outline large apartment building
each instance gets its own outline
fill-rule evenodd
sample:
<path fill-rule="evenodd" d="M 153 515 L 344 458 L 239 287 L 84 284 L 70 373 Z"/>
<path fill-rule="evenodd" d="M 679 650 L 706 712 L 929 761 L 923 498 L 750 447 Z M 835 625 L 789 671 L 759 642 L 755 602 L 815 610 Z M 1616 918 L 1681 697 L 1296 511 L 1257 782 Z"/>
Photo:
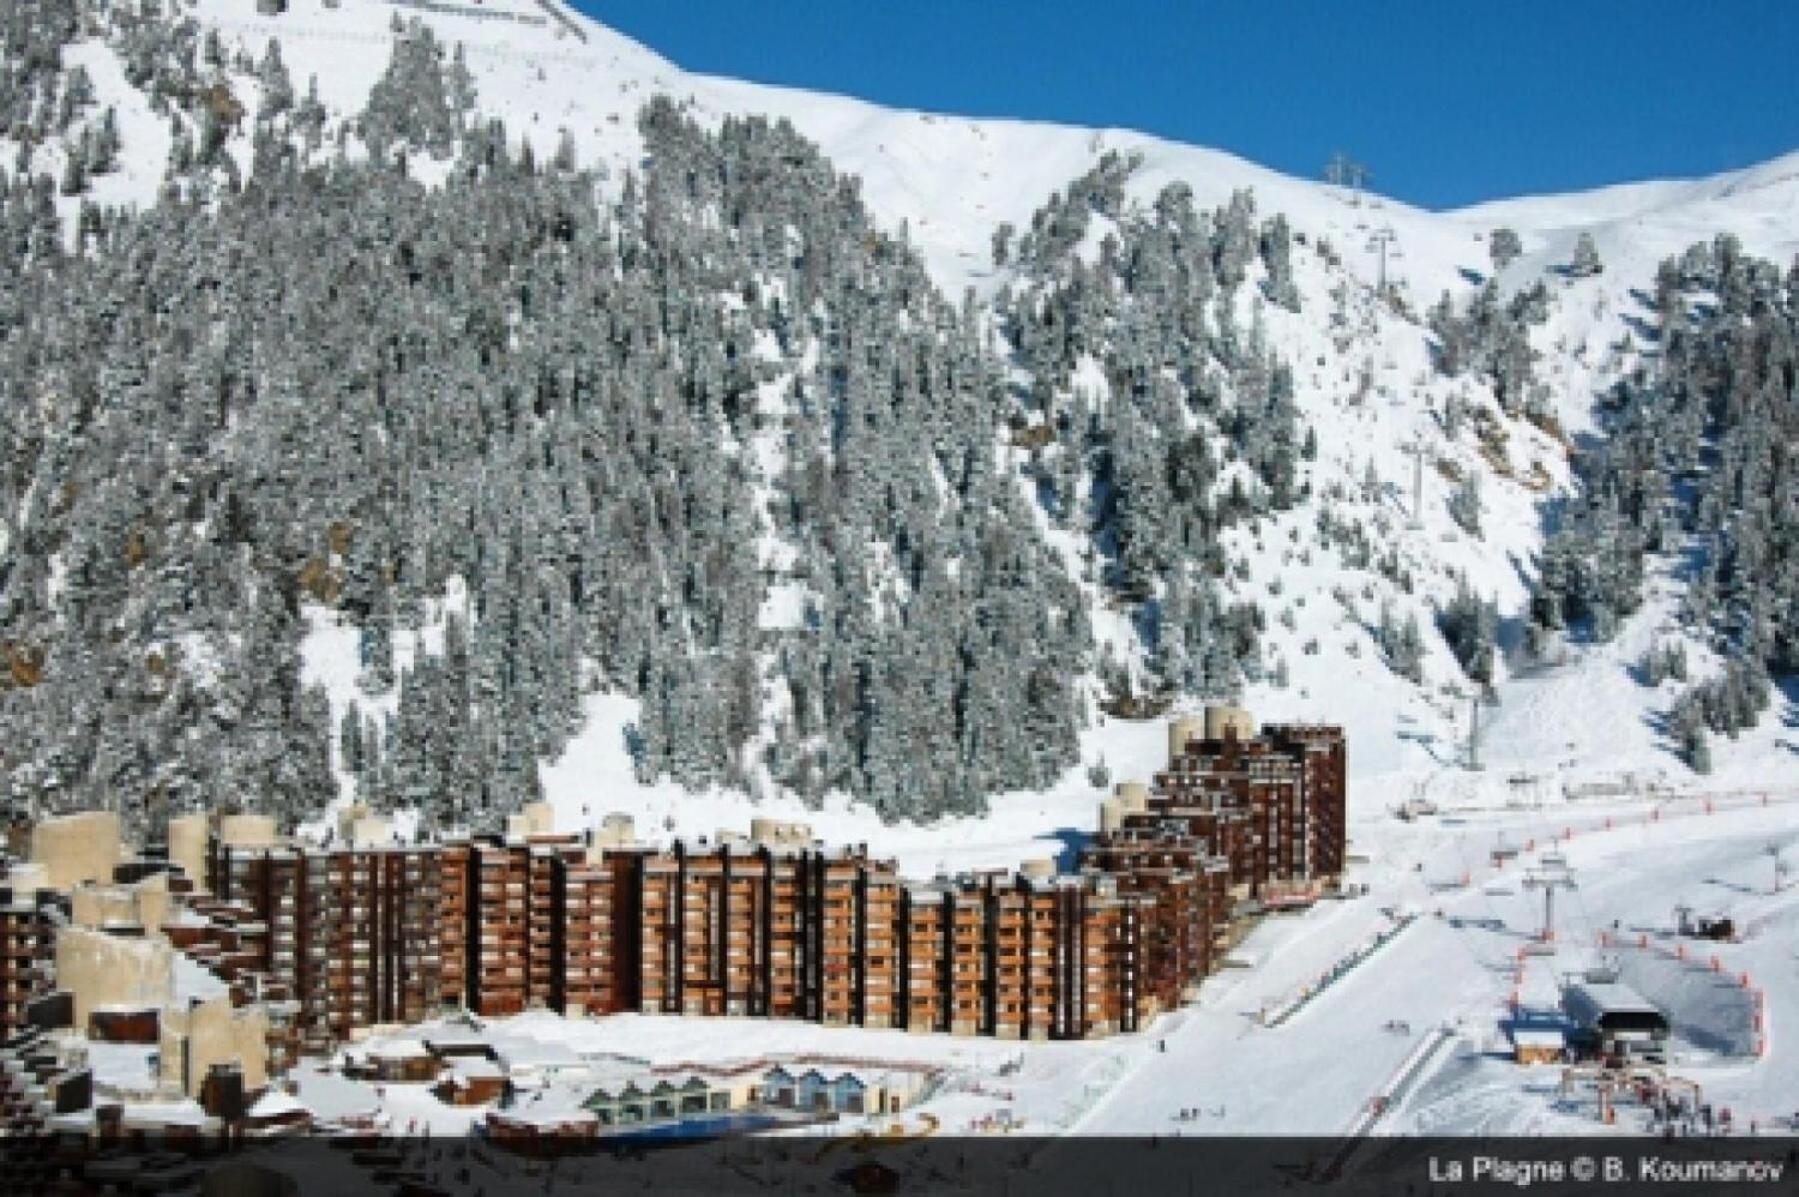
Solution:
<path fill-rule="evenodd" d="M 26 1024 L 28 1008 L 32 1001 L 47 992 L 53 984 L 54 925 L 50 911 L 35 892 L 0 884 L 0 1042 Z"/>
<path fill-rule="evenodd" d="M 442 854 L 438 846 L 399 847 L 350 844 L 333 848 L 308 848 L 277 838 L 269 821 L 249 816 L 226 820 L 212 842 L 205 885 L 214 899 L 244 906 L 261 925 L 259 970 L 301 1009 L 304 1040 L 311 1046 L 341 1041 L 367 1026 L 420 1020 L 438 1012 L 444 1004 L 443 936 L 448 925 L 442 903 Z"/>
<path fill-rule="evenodd" d="M 230 973 L 249 989 L 291 1004 L 296 1039 L 314 1050 L 376 1025 L 419 1021 L 452 1006 L 495 1017 L 540 1007 L 577 1015 L 634 1012 L 803 1019 L 833 1025 L 1017 1038 L 1080 1038 L 1133 1030 L 1194 995 L 1245 916 L 1265 901 L 1320 890 L 1342 871 L 1346 756 L 1338 728 L 1274 726 L 1258 735 L 1244 712 L 1216 707 L 1171 725 L 1169 764 L 1146 785 L 1127 782 L 1101 804 L 1100 828 L 1068 871 L 1042 860 L 1024 868 L 912 882 L 864 845 L 826 850 L 805 826 L 757 818 L 749 833 L 655 847 L 636 842 L 629 820 L 614 815 L 587 835 L 555 834 L 546 807 L 513 816 L 504 832 L 401 844 L 385 820 L 353 811 L 324 845 L 295 842 L 258 815 L 171 826 L 168 858 L 177 872 L 202 872 L 210 935 L 228 940 Z M 18 966 L 0 955 L 0 989 L 11 1002 L 23 991 L 5 978 L 29 965 L 32 922 L 18 905 L 0 911 L 0 935 L 21 944 Z"/>

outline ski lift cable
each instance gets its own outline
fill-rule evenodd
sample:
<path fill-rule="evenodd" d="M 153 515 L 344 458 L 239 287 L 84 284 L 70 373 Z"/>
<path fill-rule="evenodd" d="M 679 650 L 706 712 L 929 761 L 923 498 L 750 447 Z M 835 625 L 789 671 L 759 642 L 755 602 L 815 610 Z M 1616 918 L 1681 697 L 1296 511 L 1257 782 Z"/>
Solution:
<path fill-rule="evenodd" d="M 1495 895 L 1486 890 L 1486 882 L 1481 883 L 1481 894 L 1480 901 L 1485 910 L 1486 923 L 1490 927 L 1505 927 L 1509 922 L 1502 916 L 1494 900 Z M 1466 854 L 1465 837 L 1458 836 L 1456 840 L 1456 849 L 1471 887 L 1475 884 L 1475 870 L 1471 865 Z M 1504 967 L 1509 958 L 1502 957 L 1496 961 L 1477 958 L 1478 962 L 1487 966 L 1495 964 Z M 1474 948 L 1464 941 L 1464 949 L 1473 957 Z"/>
<path fill-rule="evenodd" d="M 1538 806 L 1534 812 L 1542 821 L 1541 827 L 1535 831 L 1539 861 L 1546 855 L 1553 855 L 1563 861 L 1562 872 L 1570 877 L 1568 888 L 1573 895 L 1572 909 L 1568 911 L 1571 919 L 1583 933 L 1587 944 L 1597 944 L 1597 925 L 1585 898 L 1584 887 L 1572 881 L 1572 870 L 1566 866 L 1564 852 L 1549 853 L 1549 846 L 1555 844 L 1558 838 L 1558 829 L 1554 827 L 1545 808 Z M 1569 823 L 1564 820 L 1562 830 L 1571 830 Z"/>
<path fill-rule="evenodd" d="M 1493 901 L 1495 895 L 1488 891 L 1484 882 L 1481 888 L 1483 904 L 1491 921 L 1503 923 L 1504 919 L 1499 914 L 1497 906 Z M 1474 884 L 1475 871 L 1467 858 L 1465 837 L 1458 837 L 1456 843 L 1458 855 L 1462 862 L 1465 876 L 1469 878 L 1470 885 Z"/>
<path fill-rule="evenodd" d="M 1549 811 L 1542 804 L 1530 809 L 1531 817 L 1525 821 L 1535 843 L 1539 862 L 1547 855 L 1563 860 L 1561 872 L 1569 877 L 1568 889 L 1572 892 L 1574 909 L 1567 912 L 1580 931 L 1584 933 L 1584 943 L 1597 944 L 1596 929 L 1581 886 L 1572 880 L 1572 870 L 1567 867 L 1563 853 L 1550 851 L 1558 838 L 1558 830 L 1552 823 Z M 1570 829 L 1568 822 L 1563 822 L 1562 829 Z"/>

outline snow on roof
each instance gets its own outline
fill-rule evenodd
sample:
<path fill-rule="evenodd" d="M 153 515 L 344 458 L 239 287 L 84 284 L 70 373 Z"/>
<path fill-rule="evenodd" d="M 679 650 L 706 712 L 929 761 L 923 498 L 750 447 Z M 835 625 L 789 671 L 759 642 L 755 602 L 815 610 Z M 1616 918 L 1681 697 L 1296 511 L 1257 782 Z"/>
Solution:
<path fill-rule="evenodd" d="M 498 1049 L 525 1039 L 550 1040 L 575 1053 L 585 1067 L 585 1078 L 598 1087 L 609 1077 L 649 1077 L 688 1070 L 736 1076 L 765 1072 L 778 1061 L 799 1072 L 816 1063 L 836 1071 L 863 1066 L 924 1071 L 956 1061 L 994 1067 L 1016 1055 L 1018 1048 L 1003 1041 L 909 1035 L 902 1031 L 857 1033 L 853 1058 L 844 1052 L 846 1042 L 840 1030 L 802 1022 L 732 1018 L 672 1018 L 626 1013 L 593 1019 L 569 1018 L 550 1012 L 533 1012 L 492 1020 L 489 1034 Z M 426 1040 L 437 1039 L 437 1027 L 419 1029 Z"/>
<path fill-rule="evenodd" d="M 208 1115 L 198 1102 L 187 1099 L 181 1101 L 137 1102 L 123 1104 L 121 1123 L 126 1127 L 187 1126 L 204 1127 L 216 1124 L 217 1120 Z"/>
<path fill-rule="evenodd" d="M 1511 1039 L 1516 1047 L 1542 1047 L 1559 1048 L 1565 1045 L 1566 1034 L 1561 1028 L 1549 1027 L 1514 1028 L 1511 1033 Z"/>
<path fill-rule="evenodd" d="M 273 1119 L 298 1113 L 310 1116 L 313 1112 L 311 1108 L 296 1097 L 278 1088 L 270 1088 L 256 1101 L 249 1111 L 248 1116 L 253 1119 Z"/>
<path fill-rule="evenodd" d="M 619 1062 L 610 1062 L 594 1070 L 586 1085 L 590 1092 L 617 1098 L 628 1094 L 641 1095 L 651 1092 L 659 1081 L 647 1067 Z"/>
<path fill-rule="evenodd" d="M 303 1066 L 294 1070 L 291 1075 L 296 1084 L 299 1099 L 309 1106 L 317 1117 L 328 1120 L 362 1117 L 377 1113 L 380 1105 L 371 1084 L 351 1079 L 317 1066 Z"/>
<path fill-rule="evenodd" d="M 364 1045 L 364 1052 L 370 1058 L 388 1060 L 404 1060 L 428 1057 L 431 1053 L 425 1043 L 419 1040 L 406 1038 L 393 1038 L 371 1041 Z"/>
<path fill-rule="evenodd" d="M 1580 1005 L 1597 1015 L 1632 1013 L 1639 1014 L 1647 1013 L 1661 1015 L 1660 1009 L 1630 986 L 1620 982 L 1585 982 L 1567 987 L 1564 1002 Z"/>
<path fill-rule="evenodd" d="M 565 1043 L 525 1036 L 495 1036 L 493 1044 L 503 1061 L 512 1069 L 532 1069 L 559 1068 L 583 1065 L 588 1063 L 579 1053 Z"/>
<path fill-rule="evenodd" d="M 159 1078 L 154 1062 L 159 1052 L 154 1045 L 94 1042 L 85 1044 L 88 1063 L 92 1071 L 94 1084 L 100 1088 L 129 1091 L 143 1091 L 155 1088 Z"/>
<path fill-rule="evenodd" d="M 448 1061 L 448 1069 L 456 1078 L 466 1080 L 503 1078 L 506 1074 L 496 1062 L 484 1056 L 461 1056 Z"/>
<path fill-rule="evenodd" d="M 590 1094 L 588 1087 L 566 1084 L 559 1084 L 544 1087 L 520 1098 L 510 1105 L 490 1112 L 489 1117 L 520 1124 L 540 1126 L 545 1125 L 588 1124 L 597 1122 L 598 1115 L 584 1105 Z"/>

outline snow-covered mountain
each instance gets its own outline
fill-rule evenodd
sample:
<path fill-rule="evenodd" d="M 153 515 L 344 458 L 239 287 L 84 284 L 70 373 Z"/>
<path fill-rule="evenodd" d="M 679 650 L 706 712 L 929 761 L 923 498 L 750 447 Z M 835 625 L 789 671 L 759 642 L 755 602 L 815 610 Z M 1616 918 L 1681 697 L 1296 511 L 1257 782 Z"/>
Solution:
<path fill-rule="evenodd" d="M 850 99 L 695 75 L 552 0 L 293 0 L 271 15 L 251 0 L 170 0 L 169 9 L 219 36 L 233 100 L 251 117 L 266 98 L 255 67 L 273 41 L 299 96 L 315 84 L 329 144 L 361 111 L 389 63 L 398 22 L 420 20 L 464 56 L 480 107 L 545 156 L 564 144 L 616 189 L 646 156 L 637 116 L 649 97 L 666 94 L 703 127 L 749 113 L 787 120 L 840 170 L 856 177 L 875 221 L 916 247 L 936 284 L 953 300 L 970 291 L 993 323 L 1000 298 L 1027 282 L 1018 264 L 995 265 L 995 229 L 1028 230 L 1047 199 L 1107 161 L 1125 162 L 1124 203 L 1147 211 L 1170 184 L 1186 184 L 1200 210 L 1222 209 L 1248 189 L 1259 218 L 1283 216 L 1292 232 L 1296 310 L 1241 296 L 1239 317 L 1260 321 L 1267 347 L 1292 369 L 1300 415 L 1318 441 L 1301 503 L 1225 532 L 1227 594 L 1262 606 L 1268 674 L 1249 685 L 1246 704 L 1269 717 L 1323 719 L 1348 725 L 1358 805 L 1378 810 L 1428 788 L 1432 795 L 1502 793 L 1517 774 L 1543 781 L 1611 779 L 1628 772 L 1690 778 L 1655 723 L 1673 691 L 1643 686 L 1628 668 L 1676 620 L 1670 585 L 1660 581 L 1614 642 L 1566 646 L 1557 662 L 1525 664 L 1520 631 L 1549 501 L 1573 485 L 1572 447 L 1596 433 L 1594 397 L 1646 360 L 1638 322 L 1660 261 L 1724 232 L 1750 253 L 1786 263 L 1799 253 L 1799 154 L 1708 180 L 1630 184 L 1577 195 L 1515 199 L 1439 214 L 1336 185 L 1288 177 L 1230 155 L 1128 132 L 889 110 Z M 1502 410 L 1489 379 L 1439 371 L 1426 311 L 1444 295 L 1465 307 L 1494 272 L 1487 237 L 1500 226 L 1516 231 L 1520 252 L 1496 274 L 1504 296 L 1547 285 L 1547 316 L 1527 330 L 1541 392 L 1530 418 Z M 737 817 L 743 798 L 721 790 L 703 796 L 637 781 L 620 733 L 635 704 L 617 694 L 590 697 L 588 724 L 544 771 L 545 789 L 570 821 L 614 807 L 697 832 Z M 122 147 L 117 170 L 92 176 L 87 193 L 57 200 L 71 227 L 83 203 L 138 207 L 156 203 L 174 139 L 116 41 L 95 33 L 74 39 L 64 59 L 85 69 L 98 99 L 86 121 L 112 106 Z M 1089 822 L 1093 788 L 1085 767 L 1102 760 L 1116 778 L 1155 768 L 1162 743 L 1159 725 L 1104 717 L 1093 684 L 1081 766 L 1046 791 L 1002 796 L 972 864 L 1024 853 L 1033 835 Z M 1464 580 L 1501 615 L 1495 708 L 1482 711 L 1484 776 L 1458 772 L 1474 689 L 1436 629 L 1435 614 Z M 1791 756 L 1790 713 L 1778 702 L 1759 729 L 1717 753 L 1718 778 L 1756 780 Z M 354 698 L 356 635 L 316 610 L 305 671 L 330 690 L 337 713 Z M 1423 628 L 1419 681 L 1395 673 L 1376 641 L 1380 611 Z M 1128 663 L 1143 655 L 1135 625 L 1088 584 L 1095 634 Z M 887 835 L 917 865 L 964 863 L 939 827 Z M 1338 523 L 1355 526 L 1374 560 L 1350 562 L 1340 546 L 1315 543 L 1326 495 Z M 839 801 L 814 818 L 826 835 L 856 838 L 869 818 Z M 1479 533 L 1450 511 L 1451 492 L 1467 477 L 1480 479 Z M 67 138 L 36 147 L 30 169 L 62 175 Z M 250 172 L 252 120 L 226 133 L 225 150 Z M 1588 236 L 1604 270 L 1582 275 L 1565 269 Z M 1101 219 L 1075 254 L 1096 262 L 1109 223 Z M 446 168 L 421 156 L 412 173 L 430 183 Z M 1045 533 L 1077 572 L 1077 549 Z M 770 793 L 763 801 L 798 812 L 798 800 Z M 1086 381 L 1102 405 L 1107 382 L 1099 374 Z M 13 162 L 19 147 L 0 139 L 0 161 Z M 422 651 L 441 650 L 428 628 Z"/>

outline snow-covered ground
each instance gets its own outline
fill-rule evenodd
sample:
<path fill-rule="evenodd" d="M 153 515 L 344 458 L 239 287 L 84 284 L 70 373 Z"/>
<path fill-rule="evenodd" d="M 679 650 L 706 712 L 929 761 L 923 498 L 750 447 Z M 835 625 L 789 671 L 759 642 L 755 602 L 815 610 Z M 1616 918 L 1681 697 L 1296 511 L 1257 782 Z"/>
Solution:
<path fill-rule="evenodd" d="M 1578 1134 L 1604 1131 L 1591 1097 L 1565 1106 L 1559 1102 L 1560 1069 L 1514 1065 L 1503 1030 L 1514 989 L 1530 1012 L 1553 1013 L 1558 981 L 1617 955 L 1626 979 L 1668 1012 L 1676 1032 L 1669 1072 L 1700 1084 L 1707 1100 L 1765 1128 L 1799 1110 L 1799 1048 L 1793 1040 L 1799 997 L 1793 962 L 1799 943 L 1799 887 L 1774 896 L 1771 842 L 1790 858 L 1799 850 L 1799 794 L 1764 805 L 1754 796 L 1715 799 L 1711 815 L 1699 798 L 1655 806 L 1642 803 L 1468 815 L 1394 825 L 1391 849 L 1370 871 L 1372 895 L 1265 926 L 1245 946 L 1263 959 L 1257 969 L 1210 981 L 1197 1007 L 1150 1029 L 1134 1047 L 1141 1059 L 1076 1128 L 1089 1133 L 1429 1133 Z M 1256 1016 L 1267 999 L 1324 971 L 1356 936 L 1408 905 L 1425 915 L 1279 1027 L 1264 1027 Z M 1640 935 L 1673 950 L 1674 907 L 1684 901 L 1702 911 L 1758 921 L 1741 945 L 1687 941 L 1692 965 L 1638 967 L 1629 958 L 1643 949 L 1601 950 L 1601 932 L 1634 945 Z M 1580 888 L 1559 894 L 1556 955 L 1525 957 L 1518 986 L 1519 950 L 1542 924 L 1542 899 L 1517 883 L 1530 864 L 1551 848 L 1565 857 Z M 1768 1052 L 1759 1058 L 1742 1050 L 1754 1039 L 1740 974 L 1767 990 Z M 1491 866 L 1491 849 L 1502 842 L 1519 849 L 1536 846 L 1500 870 Z M 1367 1116 L 1376 1096 L 1390 1101 L 1384 1118 Z M 1628 1110 L 1614 1129 L 1641 1129 Z M 1198 1109 L 1198 1118 L 1179 1120 L 1182 1109 Z"/>

